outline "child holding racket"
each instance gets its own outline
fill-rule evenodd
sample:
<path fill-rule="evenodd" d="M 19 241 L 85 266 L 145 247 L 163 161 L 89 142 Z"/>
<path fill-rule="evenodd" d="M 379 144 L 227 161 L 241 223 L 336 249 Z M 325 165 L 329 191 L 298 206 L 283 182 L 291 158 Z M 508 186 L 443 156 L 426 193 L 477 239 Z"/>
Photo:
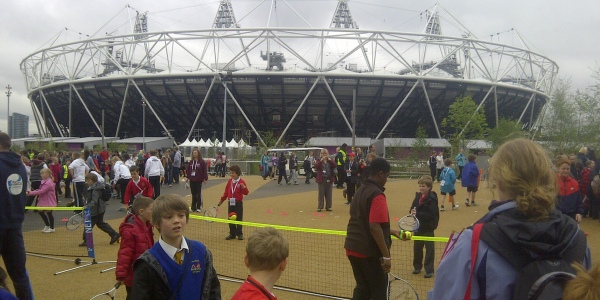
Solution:
<path fill-rule="evenodd" d="M 439 217 L 437 194 L 432 189 L 433 179 L 429 176 L 423 176 L 418 181 L 418 186 L 419 190 L 416 194 L 410 209 L 410 213 L 416 216 L 419 221 L 419 227 L 417 231 L 413 233 L 416 236 L 423 236 L 434 237 L 434 230 L 438 227 Z M 435 251 L 434 242 L 430 241 L 427 242 L 418 240 L 414 240 L 414 252 L 413 263 L 414 269 L 413 274 L 419 274 L 423 266 L 425 267 L 425 278 L 431 278 L 434 273 L 434 269 Z M 426 251 L 425 259 L 423 262 L 423 246 Z"/>
<path fill-rule="evenodd" d="M 249 191 L 244 180 L 240 178 L 241 173 L 241 169 L 238 165 L 234 165 L 229 168 L 231 177 L 228 181 L 223 194 L 218 205 L 220 206 L 225 200 L 228 200 L 228 216 L 235 212 L 237 221 L 243 221 L 243 196 L 248 195 Z M 229 234 L 226 238 L 227 241 L 233 239 L 237 236 L 238 240 L 243 240 L 244 238 L 242 230 L 242 225 L 234 224 L 229 224 L 230 229 Z"/>
<path fill-rule="evenodd" d="M 139 167 L 135 166 L 131 166 L 130 171 L 132 180 L 129 181 L 126 187 L 124 197 L 124 203 L 125 207 L 129 207 L 131 205 L 129 200 L 133 197 L 134 202 L 138 196 L 151 197 L 155 194 L 152 186 L 149 181 L 145 178 L 140 176 L 140 172 Z"/>
<path fill-rule="evenodd" d="M 32 196 L 38 196 L 37 206 L 44 207 L 57 207 L 57 201 L 55 189 L 55 184 L 52 178 L 52 170 L 45 168 L 40 171 L 42 180 L 40 185 L 38 189 L 27 192 L 27 195 Z M 41 217 L 45 224 L 45 226 L 42 232 L 47 233 L 51 233 L 55 232 L 54 225 L 54 219 L 52 211 L 38 211 Z"/>
<path fill-rule="evenodd" d="M 242 285 L 233 296 L 232 300 L 242 300 L 246 299 L 263 300 L 277 300 L 273 292 L 274 283 L 278 280 L 285 269 L 287 264 L 287 258 L 289 254 L 289 244 L 286 238 L 278 231 L 271 227 L 266 227 L 255 230 L 249 238 L 246 247 L 246 255 L 244 259 L 245 264 L 250 270 L 250 274 Z"/>
<path fill-rule="evenodd" d="M 119 227 L 119 233 L 121 236 L 121 242 L 116 265 L 116 280 L 125 285 L 128 296 L 127 299 L 130 299 L 131 288 L 133 283 L 133 264 L 143 253 L 154 245 L 153 228 L 151 223 L 152 219 L 153 198 L 141 196 L 136 199 L 133 204 L 133 214 L 128 214 Z"/>

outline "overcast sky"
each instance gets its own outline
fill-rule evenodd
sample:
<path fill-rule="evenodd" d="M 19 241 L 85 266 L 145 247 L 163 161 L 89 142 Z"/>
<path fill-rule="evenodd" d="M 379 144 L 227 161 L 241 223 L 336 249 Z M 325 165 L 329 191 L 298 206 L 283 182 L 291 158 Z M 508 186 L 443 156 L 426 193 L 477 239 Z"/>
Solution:
<path fill-rule="evenodd" d="M 600 0 L 561 1 L 521 0 L 492 1 L 368 0 L 355 1 L 350 0 L 349 5 L 354 18 L 361 29 L 386 30 L 409 32 L 422 32 L 425 24 L 421 13 L 438 3 L 480 39 L 520 46 L 512 27 L 526 38 L 533 50 L 555 61 L 560 68 L 559 77 L 570 78 L 574 89 L 584 89 L 593 83 L 591 68 L 599 62 L 600 36 Z M 58 43 L 75 41 L 98 32 L 97 38 L 113 31 L 122 34 L 127 33 L 128 12 L 132 17 L 133 9 L 126 9 L 127 2 L 114 0 L 91 1 L 69 0 L 5 0 L 0 11 L 0 84 L 2 92 L 0 99 L 0 130 L 5 131 L 7 127 L 6 115 L 7 103 L 5 88 L 8 84 L 13 88 L 10 104 L 10 113 L 17 112 L 30 116 L 30 133 L 37 133 L 25 86 L 24 76 L 20 69 L 20 62 L 60 33 Z M 162 31 L 211 27 L 218 5 L 218 1 L 199 0 L 195 1 L 172 0 L 168 1 L 144 0 L 132 0 L 127 3 L 140 12 L 149 11 L 149 31 Z M 309 27 L 293 10 L 297 11 L 314 28 L 327 28 L 337 4 L 336 0 L 278 0 L 269 23 L 270 27 Z M 242 27 L 266 27 L 272 1 L 242 0 L 231 0 L 236 16 Z M 442 10 L 441 26 L 444 35 L 459 35 L 452 19 Z"/>

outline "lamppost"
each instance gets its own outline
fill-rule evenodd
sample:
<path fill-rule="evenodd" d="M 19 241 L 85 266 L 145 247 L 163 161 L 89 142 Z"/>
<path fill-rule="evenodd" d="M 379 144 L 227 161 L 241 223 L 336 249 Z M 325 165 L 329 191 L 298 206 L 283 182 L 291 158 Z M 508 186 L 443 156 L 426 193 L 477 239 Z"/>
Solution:
<path fill-rule="evenodd" d="M 10 104 L 10 97 L 12 93 L 11 90 L 12 88 L 9 84 L 6 88 L 7 91 L 5 92 L 7 96 L 7 132 L 10 136 L 12 134 L 9 132 L 10 128 L 9 108 Z"/>
<path fill-rule="evenodd" d="M 142 124 L 143 130 L 143 138 L 142 149 L 144 153 L 146 152 L 145 145 L 145 131 L 146 133 L 145 126 L 145 112 L 146 102 L 145 98 L 142 98 L 142 102 L 143 116 L 143 126 Z"/>
<path fill-rule="evenodd" d="M 222 151 L 225 156 L 226 154 L 226 111 L 227 91 L 227 75 L 220 74 L 221 80 L 224 87 L 223 114 L 223 122 L 222 131 L 223 129 L 222 138 Z"/>

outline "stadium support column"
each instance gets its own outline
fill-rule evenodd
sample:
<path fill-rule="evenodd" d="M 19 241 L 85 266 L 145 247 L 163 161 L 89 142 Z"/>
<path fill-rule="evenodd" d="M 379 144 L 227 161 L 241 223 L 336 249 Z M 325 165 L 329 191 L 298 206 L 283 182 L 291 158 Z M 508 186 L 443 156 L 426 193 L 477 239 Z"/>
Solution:
<path fill-rule="evenodd" d="M 227 92 L 233 101 L 236 106 L 239 110 L 245 119 L 257 136 L 257 137 L 266 149 L 267 147 L 267 145 L 266 144 L 260 136 L 253 124 L 247 116 L 242 108 L 232 93 L 228 90 L 227 91 Z"/>
<path fill-rule="evenodd" d="M 222 83 L 224 87 L 224 91 L 223 110 L 223 122 L 222 131 L 223 129 L 222 138 L 222 150 L 223 154 L 227 155 L 226 150 L 226 111 L 227 105 L 226 107 L 228 89 L 227 86 L 227 82 L 229 75 L 230 74 L 228 74 L 224 76 L 220 73 Z"/>
<path fill-rule="evenodd" d="M 435 118 L 435 115 L 432 108 L 431 104 L 426 87 L 425 83 L 423 79 L 419 79 L 420 84 L 421 83 L 425 98 L 433 121 L 438 137 L 439 138 L 441 139 L 441 136 L 437 122 Z"/>
<path fill-rule="evenodd" d="M 325 77 L 323 77 L 323 80 L 328 90 L 340 112 L 348 127 L 353 134 L 353 132 L 352 127 L 349 122 L 342 109 L 336 97 L 328 83 Z"/>
<path fill-rule="evenodd" d="M 41 95 L 40 103 L 42 107 L 45 104 L 48 109 L 49 112 L 52 119 L 53 120 L 57 130 L 62 138 L 64 136 L 61 129 L 60 131 L 60 127 L 58 124 L 50 106 L 49 107 L 48 102 L 44 94 L 40 90 L 40 97 Z M 44 128 L 46 128 L 45 131 L 47 131 L 47 126 Z M 44 125 L 46 121 L 44 118 Z"/>
<path fill-rule="evenodd" d="M 293 122 L 303 106 L 314 89 L 319 81 L 321 80 L 322 76 L 318 76 L 301 103 L 292 117 L 289 121 L 284 130 L 277 141 L 274 146 L 275 147 L 279 144 L 285 135 L 287 131 Z"/>
<path fill-rule="evenodd" d="M 520 123 L 529 106 L 535 97 L 536 95 L 536 93 L 532 93 L 532 94 L 526 106 L 523 110 L 517 122 L 517 124 Z"/>
<path fill-rule="evenodd" d="M 90 111 L 85 103 L 83 99 L 75 87 L 71 85 L 72 89 L 74 90 L 77 96 L 93 122 L 99 132 L 101 131 L 100 127 L 92 115 Z"/>
<path fill-rule="evenodd" d="M 198 121 L 202 111 L 204 107 L 211 92 L 217 77 L 215 76 L 211 82 L 211 83 L 207 91 L 203 101 L 199 110 L 197 114 L 193 124 L 189 131 L 189 133 L 186 139 L 187 140 L 189 140 L 196 125 Z"/>
<path fill-rule="evenodd" d="M 419 84 L 414 84 L 410 91 L 409 91 L 400 104 L 396 109 L 392 115 L 388 120 L 375 139 L 379 140 L 381 136 L 391 122 L 395 117 L 399 111 L 400 109 L 407 100 L 412 93 L 418 85 Z"/>
<path fill-rule="evenodd" d="M 133 79 L 132 83 L 142 98 L 146 99 L 146 103 L 162 127 L 165 132 L 168 136 L 170 138 L 174 140 L 170 132 L 166 127 L 163 122 L 159 117 L 148 99 L 141 90 L 137 84 Z"/>

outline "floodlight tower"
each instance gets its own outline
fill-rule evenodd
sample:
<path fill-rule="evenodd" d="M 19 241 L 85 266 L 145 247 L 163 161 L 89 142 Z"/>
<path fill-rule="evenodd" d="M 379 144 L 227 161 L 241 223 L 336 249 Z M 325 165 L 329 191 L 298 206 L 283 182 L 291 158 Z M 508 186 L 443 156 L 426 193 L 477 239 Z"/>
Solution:
<path fill-rule="evenodd" d="M 330 24 L 330 28 L 339 28 L 358 29 L 357 23 L 353 20 L 348 3 L 348 0 L 339 0 L 334 14 Z"/>
<path fill-rule="evenodd" d="M 232 6 L 231 2 L 228 0 L 221 0 L 219 4 L 219 8 L 215 17 L 212 28 L 238 28 L 239 26 L 237 23 Z"/>
<path fill-rule="evenodd" d="M 148 32 L 148 25 L 147 12 L 140 14 L 140 13 L 136 11 L 136 19 L 134 27 L 134 33 L 144 33 Z M 139 35 L 134 37 L 135 40 L 139 40 L 144 39 L 148 37 L 147 35 Z"/>
<path fill-rule="evenodd" d="M 431 10 L 426 10 L 426 17 L 427 21 L 426 30 L 425 30 L 427 34 L 429 34 L 441 36 L 442 32 L 439 18 L 439 14 L 436 10 L 436 12 L 429 11 Z M 427 40 L 441 40 L 441 37 L 427 37 Z"/>

